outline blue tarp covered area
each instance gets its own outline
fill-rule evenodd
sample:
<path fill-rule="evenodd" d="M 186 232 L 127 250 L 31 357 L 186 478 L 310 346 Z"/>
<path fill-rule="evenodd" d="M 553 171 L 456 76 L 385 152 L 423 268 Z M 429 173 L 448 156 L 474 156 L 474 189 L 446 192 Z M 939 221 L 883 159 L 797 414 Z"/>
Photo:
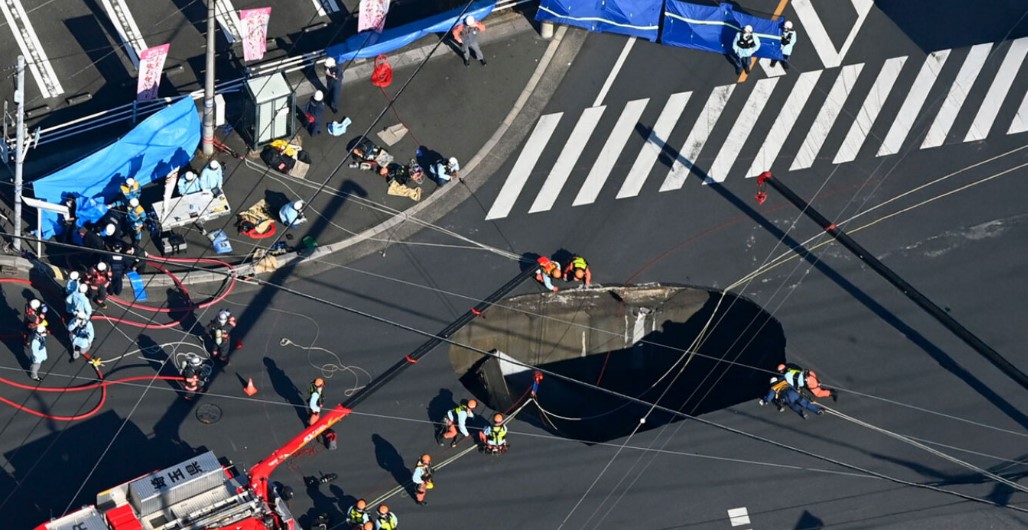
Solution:
<path fill-rule="evenodd" d="M 653 41 L 657 40 L 663 0 L 542 0 L 535 19 L 541 21 L 559 23 L 583 28 L 592 31 L 629 35 Z"/>
<path fill-rule="evenodd" d="M 401 48 L 427 35 L 447 32 L 462 18 L 471 15 L 477 20 L 482 20 L 491 13 L 497 0 L 486 0 L 474 3 L 461 17 L 462 9 L 457 9 L 438 14 L 409 24 L 387 29 L 380 34 L 370 30 L 353 36 L 341 43 L 326 47 L 326 55 L 341 63 L 357 58 L 369 58 Z"/>
<path fill-rule="evenodd" d="M 784 19 L 774 21 L 741 13 L 735 12 L 731 4 L 723 3 L 716 7 L 693 4 L 677 0 L 667 0 L 663 30 L 660 39 L 663 44 L 704 50 L 724 54 L 731 53 L 733 49 L 732 42 L 737 32 L 747 24 L 752 26 L 761 43 L 760 47 L 754 56 L 778 60 L 782 59 L 780 38 Z"/>
<path fill-rule="evenodd" d="M 189 164 L 201 139 L 201 124 L 195 102 L 188 96 L 178 102 L 149 117 L 116 142 L 71 165 L 32 183 L 36 198 L 59 204 L 65 194 L 70 194 L 95 200 L 102 204 L 109 203 L 120 196 L 119 185 L 128 177 L 134 177 L 142 186 L 164 177 L 174 169 Z M 43 211 L 42 239 L 49 238 L 60 231 L 57 214 Z M 79 224 L 98 219 L 103 213 L 102 207 L 78 211 Z"/>

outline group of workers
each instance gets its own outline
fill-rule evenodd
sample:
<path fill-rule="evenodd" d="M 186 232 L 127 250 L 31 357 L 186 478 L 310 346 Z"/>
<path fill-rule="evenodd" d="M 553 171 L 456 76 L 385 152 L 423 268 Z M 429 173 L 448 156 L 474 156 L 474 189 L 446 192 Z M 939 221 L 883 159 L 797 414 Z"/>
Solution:
<path fill-rule="evenodd" d="M 808 411 L 818 415 L 823 414 L 824 409 L 813 402 L 810 398 L 826 398 L 831 397 L 835 402 L 838 398 L 837 390 L 824 387 L 820 384 L 817 374 L 812 370 L 802 368 L 794 364 L 778 364 L 777 373 L 770 380 L 771 385 L 767 392 L 758 402 L 762 406 L 771 403 L 775 404 L 780 413 L 787 406 L 806 420 Z"/>
<path fill-rule="evenodd" d="M 745 25 L 741 30 L 737 32 L 733 40 L 733 47 L 732 52 L 729 56 L 735 65 L 736 75 L 740 75 L 744 70 L 747 74 L 751 71 L 752 57 L 761 46 L 760 38 L 755 34 L 752 25 Z M 797 41 L 796 31 L 791 21 L 784 20 L 780 27 L 780 39 L 782 58 L 781 63 L 784 69 L 788 69 L 793 49 Z"/>
<path fill-rule="evenodd" d="M 592 285 L 592 279 L 591 270 L 586 260 L 582 256 L 574 255 L 566 267 L 562 269 L 558 262 L 548 257 L 544 256 L 537 258 L 538 267 L 535 274 L 536 280 L 540 282 L 545 288 L 555 293 L 560 289 L 553 284 L 552 279 L 562 279 L 568 282 L 572 282 L 581 281 L 587 287 Z"/>

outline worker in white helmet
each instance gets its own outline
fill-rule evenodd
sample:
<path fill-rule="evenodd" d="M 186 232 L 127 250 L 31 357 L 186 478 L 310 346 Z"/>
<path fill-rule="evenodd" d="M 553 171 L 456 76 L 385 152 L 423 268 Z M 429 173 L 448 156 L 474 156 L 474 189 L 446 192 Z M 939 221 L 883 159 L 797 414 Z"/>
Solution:
<path fill-rule="evenodd" d="M 177 187 L 179 194 L 183 196 L 201 192 L 202 190 L 201 186 L 196 174 L 192 171 L 186 171 L 182 177 L 177 183 Z"/>
<path fill-rule="evenodd" d="M 793 49 L 797 41 L 797 35 L 792 22 L 787 20 L 782 24 L 782 32 L 780 41 L 781 47 L 781 51 L 783 58 L 781 62 L 783 68 L 788 69 L 790 65 L 789 64 Z M 777 61 L 772 61 L 773 66 Z"/>
<path fill-rule="evenodd" d="M 95 336 L 94 328 L 90 320 L 83 311 L 78 311 L 75 316 L 68 324 L 68 330 L 73 348 L 73 360 L 77 360 L 81 356 L 88 355 Z"/>
<path fill-rule="evenodd" d="M 450 157 L 446 160 L 441 159 L 434 163 L 429 165 L 429 171 L 434 178 L 437 184 L 441 186 L 449 182 L 454 178 L 459 176 L 460 166 L 457 157 Z"/>
<path fill-rule="evenodd" d="M 76 290 L 67 296 L 65 300 L 66 304 L 66 311 L 69 315 L 73 316 L 80 312 L 84 312 L 89 318 L 93 313 L 93 308 L 87 295 L 89 292 L 89 287 L 87 280 L 83 280 L 78 286 Z"/>
<path fill-rule="evenodd" d="M 733 53 L 731 56 L 736 68 L 736 75 L 740 75 L 743 70 L 749 74 L 750 68 L 751 58 L 761 46 L 759 37 L 754 33 L 752 25 L 746 25 L 738 32 L 733 40 Z"/>
<path fill-rule="evenodd" d="M 342 91 L 343 73 L 342 67 L 337 64 L 336 60 L 332 57 L 328 57 L 324 62 L 325 69 L 327 93 L 326 96 L 326 102 L 328 106 L 334 114 L 338 114 L 339 110 L 339 99 Z"/>
<path fill-rule="evenodd" d="M 65 287 L 65 294 L 66 296 L 71 294 L 77 290 L 80 283 L 80 279 L 81 275 L 78 271 L 71 271 L 68 276 L 68 280 Z"/>
<path fill-rule="evenodd" d="M 124 198 L 125 205 L 126 204 L 133 199 L 138 199 L 141 195 L 141 188 L 138 182 L 132 177 L 128 177 L 119 188 Z"/>
<path fill-rule="evenodd" d="M 223 169 L 220 163 L 216 160 L 211 160 L 203 169 L 199 177 L 199 184 L 202 191 L 211 191 L 215 196 L 219 196 L 223 187 Z"/>
<path fill-rule="evenodd" d="M 221 360 L 224 364 L 228 364 L 230 360 L 229 357 L 232 351 L 231 344 L 231 334 L 236 325 L 236 320 L 229 310 L 221 310 L 208 326 L 208 331 L 212 343 L 211 354 L 213 358 Z"/>
<path fill-rule="evenodd" d="M 474 53 L 484 67 L 487 63 L 478 42 L 478 34 L 486 30 L 486 26 L 480 22 L 476 20 L 474 16 L 468 14 L 465 18 L 462 24 L 458 24 L 454 29 L 452 33 L 455 41 L 460 44 L 464 65 L 469 67 L 470 57 L 470 51 Z"/>
<path fill-rule="evenodd" d="M 139 198 L 134 198 L 129 201 L 128 216 L 128 221 L 132 231 L 134 240 L 138 242 L 142 240 L 142 231 L 146 223 L 146 213 L 140 203 Z"/>
<path fill-rule="evenodd" d="M 301 200 L 286 203 L 279 211 L 279 218 L 282 223 L 288 227 L 292 228 L 306 222 L 307 220 L 302 213 L 305 203 Z"/>
<path fill-rule="evenodd" d="M 304 110 L 308 131 L 312 137 L 320 135 L 325 123 L 324 118 L 325 111 L 324 94 L 320 89 L 313 94 Z"/>
<path fill-rule="evenodd" d="M 39 369 L 42 363 L 48 360 L 46 346 L 48 332 L 46 326 L 41 325 L 36 328 L 30 337 L 29 352 L 31 362 L 30 369 L 30 377 L 35 381 L 41 381 L 39 374 Z"/>
<path fill-rule="evenodd" d="M 112 274 L 107 263 L 103 261 L 99 261 L 90 271 L 87 275 L 87 284 L 93 300 L 101 309 L 107 309 L 106 299 L 108 295 L 108 290 L 110 286 Z"/>
<path fill-rule="evenodd" d="M 48 309 L 45 303 L 34 298 L 29 301 L 24 310 L 24 316 L 23 320 L 25 329 L 25 336 L 27 346 L 31 341 L 32 335 L 37 327 L 47 325 L 47 313 Z"/>

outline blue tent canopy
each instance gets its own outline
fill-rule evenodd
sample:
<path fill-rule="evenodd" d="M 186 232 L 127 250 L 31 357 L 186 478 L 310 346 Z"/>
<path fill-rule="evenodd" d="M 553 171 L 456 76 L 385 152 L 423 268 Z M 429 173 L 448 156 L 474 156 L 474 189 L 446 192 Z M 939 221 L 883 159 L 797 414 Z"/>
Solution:
<path fill-rule="evenodd" d="M 142 186 L 164 177 L 173 170 L 189 163 L 200 141 L 201 125 L 195 102 L 189 96 L 149 117 L 116 142 L 73 164 L 32 183 L 36 198 L 59 204 L 66 194 L 93 199 L 102 204 L 108 203 L 120 196 L 119 185 L 128 177 L 134 177 Z M 57 215 L 51 212 L 43 212 L 42 238 L 47 239 L 60 231 Z M 96 221 L 103 213 L 102 208 L 78 212 L 78 222 Z"/>
<path fill-rule="evenodd" d="M 590 31 L 596 31 L 634 36 L 653 41 L 657 41 L 662 4 L 660 0 L 542 0 L 536 16 L 536 20 L 565 24 L 584 28 Z"/>

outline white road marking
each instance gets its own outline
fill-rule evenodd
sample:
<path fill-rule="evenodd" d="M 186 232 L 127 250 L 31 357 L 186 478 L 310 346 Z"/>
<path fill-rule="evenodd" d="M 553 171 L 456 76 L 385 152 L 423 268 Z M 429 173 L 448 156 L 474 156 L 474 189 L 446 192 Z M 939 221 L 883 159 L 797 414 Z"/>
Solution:
<path fill-rule="evenodd" d="M 733 527 L 747 525 L 751 523 L 748 513 L 747 508 L 743 507 L 726 510 L 730 519 L 731 524 Z"/>
<path fill-rule="evenodd" d="M 863 67 L 863 63 L 844 66 L 841 70 L 826 98 L 790 168 L 791 171 L 808 168 L 813 164 L 831 129 L 837 118 Z"/>
<path fill-rule="evenodd" d="M 856 11 L 857 17 L 842 47 L 837 50 L 815 10 L 811 4 L 812 0 L 794 0 L 791 5 L 796 14 L 803 32 L 810 41 L 826 68 L 831 68 L 840 66 L 860 29 L 866 20 L 868 14 L 873 6 L 873 0 L 851 0 L 853 6 Z M 839 8 L 833 4 L 839 1 L 831 2 L 833 10 Z"/>
<path fill-rule="evenodd" d="M 908 57 L 903 56 L 889 59 L 885 62 L 853 123 L 833 161 L 836 164 L 853 161 L 857 156 L 892 89 Z"/>
<path fill-rule="evenodd" d="M 215 18 L 220 25 L 227 40 L 231 44 L 241 39 L 240 24 L 238 13 L 233 7 L 230 0 L 217 0 L 215 6 Z"/>
<path fill-rule="evenodd" d="M 892 155 L 899 152 L 923 105 L 950 53 L 949 49 L 933 52 L 927 56 L 913 84 L 908 90 L 908 94 L 894 120 L 876 156 Z"/>
<path fill-rule="evenodd" d="M 1028 52 L 1028 37 L 1022 37 L 1011 42 L 1010 46 L 997 74 L 964 140 L 965 142 L 983 140 L 989 133 L 1016 75 Z"/>
<path fill-rule="evenodd" d="M 557 113 L 542 116 L 525 145 L 509 176 L 504 183 L 499 194 L 487 215 L 485 220 L 492 220 L 506 217 L 510 212 L 515 202 L 520 194 L 540 156 L 561 118 L 564 113 Z"/>
<path fill-rule="evenodd" d="M 137 70 L 139 67 L 139 55 L 148 48 L 141 33 L 124 0 L 101 0 L 103 7 L 111 20 L 123 43 L 127 48 L 129 57 Z"/>
<path fill-rule="evenodd" d="M 779 61 L 775 65 L 771 65 L 772 60 L 767 58 L 760 58 L 758 63 L 765 73 L 766 77 L 778 77 L 786 75 L 786 71 Z"/>
<path fill-rule="evenodd" d="M 629 101 L 609 136 L 582 187 L 574 200 L 573 205 L 577 206 L 594 202 L 619 158 L 626 142 L 635 131 L 640 116 L 649 100 L 649 98 Z"/>
<path fill-rule="evenodd" d="M 604 105 L 586 109 L 577 123 L 569 138 L 531 207 L 528 213 L 534 213 L 548 210 L 552 207 L 592 134 L 605 109 Z"/>
<path fill-rule="evenodd" d="M 926 136 L 921 148 L 937 147 L 943 144 L 965 100 L 989 55 L 992 46 L 991 42 L 973 46 L 969 52 L 953 84 Z"/>
<path fill-rule="evenodd" d="M 1020 106 L 1007 133 L 1008 134 L 1013 134 L 1028 131 L 1028 94 L 1027 92 Z"/>
<path fill-rule="evenodd" d="M 721 182 L 725 180 L 750 134 L 754 125 L 759 118 L 779 79 L 780 78 L 769 78 L 759 80 L 748 98 L 741 113 L 734 124 L 728 136 L 707 172 L 707 181 Z"/>
<path fill-rule="evenodd" d="M 747 177 L 756 177 L 760 173 L 771 168 L 814 88 L 824 70 L 816 70 L 802 73 L 793 88 L 787 100 L 780 111 L 776 120 L 754 160 Z"/>
<path fill-rule="evenodd" d="M 601 105 L 612 84 L 627 58 L 636 40 L 636 37 L 630 37 L 627 40 L 621 52 L 612 69 L 601 88 L 600 92 L 597 97 L 592 106 L 597 107 Z"/>
<path fill-rule="evenodd" d="M 20 0 L 0 0 L 0 7 L 14 35 L 20 50 L 25 57 L 28 67 L 40 90 L 41 94 L 44 98 L 55 97 L 64 93 L 63 88 L 48 58 Z"/>
<path fill-rule="evenodd" d="M 736 84 L 715 87 L 711 94 L 683 145 L 660 189 L 661 192 L 681 189 L 698 156 L 722 112 L 736 85 Z"/>
<path fill-rule="evenodd" d="M 319 16 L 327 16 L 328 14 L 338 12 L 340 9 L 335 0 L 312 0 Z"/>
<path fill-rule="evenodd" d="M 679 119 L 690 97 L 691 92 L 685 92 L 671 95 L 657 120 L 623 184 L 617 195 L 618 199 L 637 196 L 660 154 L 664 150 L 671 133 Z"/>

